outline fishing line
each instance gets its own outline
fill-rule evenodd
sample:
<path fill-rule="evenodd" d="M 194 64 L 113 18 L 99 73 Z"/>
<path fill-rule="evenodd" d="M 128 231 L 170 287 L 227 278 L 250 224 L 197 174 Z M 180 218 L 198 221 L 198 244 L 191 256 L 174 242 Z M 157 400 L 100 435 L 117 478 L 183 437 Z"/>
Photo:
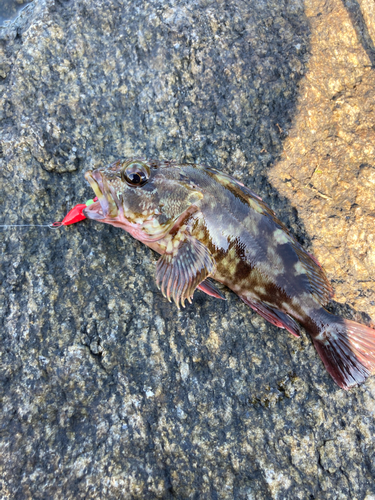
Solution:
<path fill-rule="evenodd" d="M 4 228 L 23 227 L 48 227 L 52 229 L 53 228 L 57 228 L 61 227 L 62 224 L 60 223 L 54 223 L 52 224 L 43 225 L 35 224 L 8 224 L 0 225 L 0 228 Z M 58 225 L 55 224 L 60 224 Z"/>

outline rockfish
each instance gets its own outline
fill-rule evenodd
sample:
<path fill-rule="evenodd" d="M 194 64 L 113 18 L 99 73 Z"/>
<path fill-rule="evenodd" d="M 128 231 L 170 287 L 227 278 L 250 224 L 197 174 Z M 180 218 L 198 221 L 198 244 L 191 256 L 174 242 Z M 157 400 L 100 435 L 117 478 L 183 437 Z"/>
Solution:
<path fill-rule="evenodd" d="M 86 172 L 85 176 L 99 200 L 83 210 L 87 218 L 120 227 L 161 255 L 156 265 L 156 283 L 167 300 L 173 300 L 178 307 L 191 300 L 196 287 L 213 297 L 224 298 L 223 294 L 215 285 L 213 280 L 223 284 L 233 291 L 248 305 L 272 324 L 285 329 L 295 336 L 299 336 L 301 326 L 308 332 L 326 368 L 337 384 L 344 389 L 360 384 L 375 370 L 375 330 L 371 328 L 329 313 L 323 307 L 333 295 L 332 288 L 318 262 L 294 238 L 266 204 L 259 197 L 237 180 L 213 168 L 194 164 L 180 164 L 172 162 L 134 159 L 116 162 L 106 167 Z"/>

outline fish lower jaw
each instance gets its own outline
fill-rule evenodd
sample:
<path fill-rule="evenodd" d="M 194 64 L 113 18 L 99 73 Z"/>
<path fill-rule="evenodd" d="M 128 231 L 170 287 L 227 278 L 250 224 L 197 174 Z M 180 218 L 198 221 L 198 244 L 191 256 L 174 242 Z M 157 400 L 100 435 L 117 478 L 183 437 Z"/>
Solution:
<path fill-rule="evenodd" d="M 148 233 L 143 230 L 143 220 L 138 222 L 130 222 L 124 215 L 121 211 L 114 217 L 104 214 L 99 202 L 96 202 L 97 206 L 92 209 L 91 208 L 94 204 L 91 205 L 84 210 L 84 214 L 87 218 L 123 229 L 136 239 L 147 244 L 148 241 L 153 241 L 162 238 L 164 234 L 158 235 L 153 235 L 149 236 Z"/>
<path fill-rule="evenodd" d="M 114 216 L 104 210 L 102 204 L 103 199 L 93 203 L 82 211 L 87 218 L 123 229 L 136 239 L 146 244 L 158 241 L 164 237 L 166 233 L 166 229 L 159 224 L 152 223 L 152 219 L 138 216 L 124 207 L 120 207 L 117 211 L 116 215 Z"/>

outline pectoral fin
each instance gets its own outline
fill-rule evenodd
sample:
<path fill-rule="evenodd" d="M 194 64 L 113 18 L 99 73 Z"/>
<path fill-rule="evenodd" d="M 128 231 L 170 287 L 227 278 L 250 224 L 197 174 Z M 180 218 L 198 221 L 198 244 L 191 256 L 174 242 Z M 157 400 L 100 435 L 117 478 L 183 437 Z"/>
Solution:
<path fill-rule="evenodd" d="M 180 304 L 184 307 L 185 300 L 191 301 L 195 289 L 209 276 L 214 274 L 216 267 L 215 260 L 205 245 L 193 237 L 186 235 L 180 242 L 176 249 L 168 254 L 168 252 L 161 256 L 157 263 L 156 276 L 157 285 L 163 294 L 169 301 L 173 300 L 179 308 Z"/>

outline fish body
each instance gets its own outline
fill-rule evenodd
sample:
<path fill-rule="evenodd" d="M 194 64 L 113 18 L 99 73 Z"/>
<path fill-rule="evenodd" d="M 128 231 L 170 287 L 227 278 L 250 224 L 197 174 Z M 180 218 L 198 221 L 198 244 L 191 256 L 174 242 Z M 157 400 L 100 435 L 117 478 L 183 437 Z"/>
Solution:
<path fill-rule="evenodd" d="M 233 291 L 246 303 L 271 323 L 299 337 L 301 325 L 309 333 L 324 364 L 337 384 L 345 389 L 361 383 L 375 370 L 375 330 L 331 314 L 323 307 L 333 295 L 332 288 L 319 264 L 294 238 L 266 204 L 255 194 L 237 180 L 213 168 L 201 165 L 134 159 L 116 162 L 103 168 L 87 172 L 85 176 L 99 200 L 84 210 L 86 217 L 122 228 L 160 254 L 156 269 L 156 281 L 163 294 L 179 306 L 191 300 L 196 287 L 217 298 L 224 298 L 212 280 L 222 283 Z"/>

